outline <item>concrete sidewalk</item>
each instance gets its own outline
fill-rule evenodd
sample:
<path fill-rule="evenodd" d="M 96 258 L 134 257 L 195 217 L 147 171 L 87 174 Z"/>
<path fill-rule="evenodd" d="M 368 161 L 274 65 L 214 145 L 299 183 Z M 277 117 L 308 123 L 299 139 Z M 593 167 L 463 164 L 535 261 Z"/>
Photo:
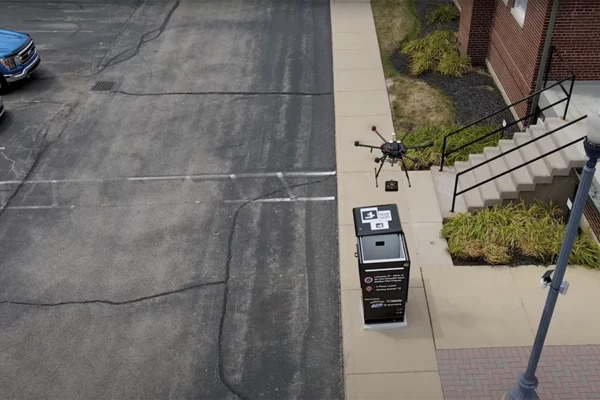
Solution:
<path fill-rule="evenodd" d="M 366 1 L 332 0 L 331 6 L 338 192 L 340 271 L 345 378 L 347 399 L 395 399 L 418 400 L 481 398 L 498 399 L 515 381 L 516 374 L 524 369 L 528 349 L 532 343 L 547 292 L 538 288 L 543 267 L 454 267 L 439 233 L 442 226 L 442 218 L 430 171 L 410 172 L 412 187 L 408 186 L 400 169 L 386 166 L 381 175 L 380 183 L 392 177 L 400 184 L 399 192 L 385 192 L 383 186 L 375 187 L 373 154 L 352 144 L 357 140 L 376 145 L 380 142 L 369 129 L 374 124 L 383 135 L 393 135 L 393 125 L 370 3 Z M 407 239 L 412 265 L 407 313 L 408 328 L 382 331 L 365 331 L 361 317 L 361 298 L 355 249 L 356 240 L 353 229 L 352 207 L 396 203 Z M 579 268 L 568 270 L 567 277 L 572 286 L 568 296 L 561 296 L 547 341 L 548 345 L 559 346 L 545 353 L 545 370 L 540 370 L 541 394 L 551 393 L 552 399 L 571 398 L 573 382 L 581 386 L 580 399 L 599 391 L 595 380 L 574 374 L 577 367 L 585 365 L 586 371 L 600 370 L 600 346 L 583 346 L 589 353 L 586 357 L 579 355 L 582 347 L 561 347 L 567 345 L 600 345 L 600 312 L 594 304 L 600 302 L 600 273 Z M 559 380 L 561 374 L 569 373 L 573 381 Z M 560 362 L 575 369 L 566 373 Z"/>

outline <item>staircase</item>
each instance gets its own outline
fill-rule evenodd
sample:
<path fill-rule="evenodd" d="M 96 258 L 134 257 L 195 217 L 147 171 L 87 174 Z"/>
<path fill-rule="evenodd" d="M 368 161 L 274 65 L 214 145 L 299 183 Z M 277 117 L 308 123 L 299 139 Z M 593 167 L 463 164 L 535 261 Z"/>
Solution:
<path fill-rule="evenodd" d="M 546 189 L 559 177 L 569 177 L 573 168 L 582 168 L 585 164 L 585 154 L 582 143 L 585 133 L 585 123 L 580 121 L 567 123 L 554 116 L 529 127 L 523 132 L 516 132 L 512 139 L 500 139 L 498 147 L 485 147 L 483 154 L 471 154 L 467 162 L 456 162 L 454 166 L 454 177 L 458 176 L 455 206 L 450 212 L 465 211 L 470 212 L 512 200 L 521 199 L 528 196 L 543 199 L 539 192 Z M 570 196 L 572 193 L 566 193 L 566 197 Z M 455 208 L 459 203 L 459 209 Z"/>
<path fill-rule="evenodd" d="M 565 122 L 576 78 L 556 48 L 552 46 L 544 76 L 544 88 L 469 125 L 446 135 L 443 142 L 440 171 L 431 169 L 442 213 L 445 217 L 455 212 L 471 212 L 495 205 L 520 200 L 530 203 L 538 200 L 546 202 L 552 201 L 565 209 L 568 199 L 573 195 L 578 182 L 575 170 L 585 165 L 586 157 L 582 142 L 586 135 L 585 115 Z M 507 123 L 505 119 L 502 126 L 456 148 L 452 143 L 461 143 L 460 136 L 464 130 L 474 125 L 493 120 L 497 122 L 500 115 L 508 110 L 530 108 L 534 99 L 545 96 L 547 92 L 556 92 L 556 101 L 532 111 L 520 119 Z M 474 144 L 496 135 L 501 137 L 496 147 L 486 147 L 481 154 L 470 154 L 467 161 L 455 163 L 453 167 L 446 166 L 448 157 L 452 154 L 468 148 Z M 558 61 L 571 75 L 558 79 L 554 74 L 552 65 Z M 510 139 L 501 138 L 507 130 L 529 125 L 526 129 L 514 133 Z M 600 188 L 600 170 L 595 177 L 593 185 Z M 564 107 L 561 118 L 555 116 L 557 107 Z M 548 86 L 549 79 L 555 80 Z M 545 114 L 546 118 L 538 119 Z M 560 93 L 565 95 L 560 99 Z"/>

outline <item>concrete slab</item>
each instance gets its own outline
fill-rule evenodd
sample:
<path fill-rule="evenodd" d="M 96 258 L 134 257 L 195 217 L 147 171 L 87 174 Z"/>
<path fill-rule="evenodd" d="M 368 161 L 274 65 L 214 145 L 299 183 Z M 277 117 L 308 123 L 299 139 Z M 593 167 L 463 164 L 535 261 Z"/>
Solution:
<path fill-rule="evenodd" d="M 356 251 L 356 239 L 353 225 L 341 225 L 339 228 L 339 247 L 340 251 L 339 255 L 340 263 L 340 282 L 342 290 L 360 290 L 360 284 L 358 272 L 358 263 L 357 259 L 354 255 Z M 418 261 L 414 260 L 411 266 L 409 285 L 411 287 L 423 287 L 423 283 Z M 416 251 L 411 224 L 403 224 L 410 257 L 417 253 Z"/>
<path fill-rule="evenodd" d="M 347 376 L 346 383 L 346 398 L 349 400 L 396 400 L 400 399 L 421 400 L 443 400 L 443 396 L 439 374 L 435 372 L 417 372 L 414 373 L 372 374 L 359 374 Z"/>
<path fill-rule="evenodd" d="M 409 301 L 407 305 L 407 319 L 409 323 L 407 328 L 395 330 L 365 331 L 361 311 L 361 294 L 359 290 L 342 290 L 342 308 L 344 361 L 346 374 L 437 371 L 437 364 L 430 323 L 424 291 L 422 288 L 413 288 L 409 293 Z"/>
<path fill-rule="evenodd" d="M 400 217 L 402 223 L 410 223 L 410 218 L 408 208 L 405 197 L 402 194 L 404 190 L 404 183 L 399 179 L 399 192 L 385 192 L 384 185 L 385 180 L 392 179 L 398 179 L 397 175 L 392 172 L 387 171 L 381 173 L 379 179 L 380 184 L 379 188 L 375 188 L 374 173 L 363 172 L 355 173 L 338 173 L 338 219 L 339 225 L 353 225 L 353 218 L 352 209 L 356 207 L 384 204 L 397 204 Z"/>
<path fill-rule="evenodd" d="M 371 131 L 371 126 L 376 126 L 379 132 L 386 138 L 391 138 L 394 133 L 394 128 L 391 114 L 387 114 L 370 116 L 339 116 L 335 118 L 336 142 L 343 141 L 348 139 L 352 141 L 358 140 L 366 144 L 375 145 L 381 144 L 381 140 L 376 134 Z M 364 152 L 369 153 L 368 149 L 362 148 Z M 375 152 L 373 156 L 376 157 Z"/>
<path fill-rule="evenodd" d="M 515 346 L 531 346 L 534 336 L 508 267 L 458 267 L 450 268 L 438 267 L 422 268 L 434 333 L 436 349 L 473 348 Z"/>
<path fill-rule="evenodd" d="M 376 69 L 381 68 L 381 63 L 379 51 L 376 47 L 375 49 L 359 50 L 360 49 L 352 50 L 333 50 L 333 65 L 334 71 L 348 69 Z"/>
<path fill-rule="evenodd" d="M 416 222 L 412 224 L 416 244 L 418 260 L 421 266 L 445 266 L 449 267 L 453 266 L 452 260 L 447 250 L 447 241 L 440 236 L 440 231 L 442 228 L 442 222 Z M 409 205 L 409 213 L 411 219 L 412 217 Z M 411 204 L 415 207 L 415 202 Z"/>
<path fill-rule="evenodd" d="M 334 72 L 334 88 L 335 92 L 354 91 L 383 91 L 387 90 L 384 77 L 383 70 L 380 68 L 374 68 L 372 69 L 341 69 Z"/>
<path fill-rule="evenodd" d="M 377 40 L 377 36 L 368 32 L 345 32 L 339 33 L 332 37 L 332 46 L 333 50 L 372 50 L 373 48 L 377 48 L 378 44 Z"/>
<path fill-rule="evenodd" d="M 390 115 L 390 107 L 388 99 L 387 91 L 364 91 L 342 92 L 336 93 L 335 102 L 335 117 L 358 116 L 365 116 Z"/>
<path fill-rule="evenodd" d="M 376 35 L 375 27 L 372 18 L 364 17 L 342 17 L 332 18 L 331 23 L 332 33 L 335 35 L 341 33 L 364 33 L 370 35 Z"/>
<path fill-rule="evenodd" d="M 442 222 L 442 218 L 434 184 L 432 175 L 430 171 L 409 171 L 409 175 L 411 183 L 411 187 L 405 192 L 409 208 L 410 216 L 412 222 Z"/>
<path fill-rule="evenodd" d="M 546 345 L 571 345 L 600 344 L 600 310 L 597 306 L 600 302 L 600 271 L 589 270 L 581 267 L 572 267 L 567 270 L 565 278 L 570 284 L 567 294 L 558 298 L 551 325 L 546 340 Z M 525 266 L 516 268 L 511 268 L 510 272 L 525 310 L 531 329 L 536 332 L 539 325 L 540 319 L 549 289 L 540 289 L 539 284 L 540 278 L 545 271 L 554 267 Z"/>
<path fill-rule="evenodd" d="M 338 175 L 342 173 L 354 173 L 361 172 L 370 174 L 372 178 L 372 188 L 375 189 L 374 168 L 379 166 L 373 161 L 378 155 L 376 152 L 370 153 L 369 149 L 361 148 L 354 146 L 355 139 L 347 139 L 342 142 L 338 142 L 336 145 L 337 151 L 336 150 L 337 165 L 336 167 Z"/>

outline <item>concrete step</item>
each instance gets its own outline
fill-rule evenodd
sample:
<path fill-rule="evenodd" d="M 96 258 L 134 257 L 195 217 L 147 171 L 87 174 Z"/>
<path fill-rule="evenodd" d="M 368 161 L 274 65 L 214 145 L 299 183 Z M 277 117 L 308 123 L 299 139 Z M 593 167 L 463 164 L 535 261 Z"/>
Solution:
<path fill-rule="evenodd" d="M 484 208 L 484 203 L 479 190 L 473 189 L 459 196 L 462 197 L 463 200 L 468 212 L 472 212 Z M 458 186 L 459 191 L 470 187 L 476 184 L 476 180 L 472 170 L 464 174 L 459 177 Z M 454 166 L 457 173 L 461 172 L 471 167 L 470 163 L 466 162 L 456 162 Z"/>
<path fill-rule="evenodd" d="M 585 124 L 582 124 L 585 120 L 579 123 L 574 124 L 559 130 L 550 135 L 557 147 L 559 147 L 585 135 Z M 567 164 L 571 168 L 579 168 L 585 166 L 585 153 L 583 149 L 583 143 L 581 142 L 568 147 L 559 152 Z M 548 131 L 558 129 L 567 123 L 558 118 L 546 118 L 545 125 Z"/>
<path fill-rule="evenodd" d="M 533 179 L 533 183 L 552 183 L 552 175 L 550 170 L 547 166 L 543 159 L 541 159 L 527 165 L 526 167 Z M 519 148 L 519 152 L 524 161 L 532 160 L 540 156 L 540 152 L 534 142 Z M 513 141 L 518 145 L 523 145 L 532 140 L 530 133 L 526 132 L 519 132 L 514 135 Z"/>
<path fill-rule="evenodd" d="M 511 178 L 515 183 L 518 191 L 531 191 L 535 190 L 535 184 L 531 175 L 526 167 L 522 167 L 510 173 Z M 518 150 L 510 153 L 501 157 L 504 159 L 508 169 L 516 167 L 525 163 Z M 504 153 L 516 147 L 515 141 L 510 140 L 499 140 L 499 149 Z"/>
<path fill-rule="evenodd" d="M 547 156 L 543 159 L 551 173 L 556 176 L 568 176 L 572 168 L 569 168 L 566 162 L 560 154 L 557 152 Z M 553 140 L 550 136 L 543 137 L 545 138 L 540 139 L 535 142 L 536 146 L 541 154 L 545 154 L 557 148 Z M 538 123 L 537 125 L 533 125 L 528 128 L 528 131 L 533 138 L 538 138 L 547 132 L 544 125 Z"/>
<path fill-rule="evenodd" d="M 509 173 L 495 179 L 494 181 L 501 199 L 517 199 L 519 195 L 515 182 L 514 182 Z M 508 169 L 503 157 L 491 161 L 488 165 L 492 175 L 497 176 Z M 488 160 L 500 154 L 499 148 L 495 147 L 486 147 L 484 150 L 484 157 Z"/>
<path fill-rule="evenodd" d="M 482 185 L 477 188 L 483 201 L 484 206 L 487 207 L 502 203 L 502 199 L 494 181 L 494 180 Z M 492 174 L 489 168 L 489 163 L 476 168 L 472 171 L 477 183 L 482 182 L 492 177 Z M 469 162 L 472 167 L 480 164 L 486 161 L 484 154 L 471 154 L 469 157 Z"/>

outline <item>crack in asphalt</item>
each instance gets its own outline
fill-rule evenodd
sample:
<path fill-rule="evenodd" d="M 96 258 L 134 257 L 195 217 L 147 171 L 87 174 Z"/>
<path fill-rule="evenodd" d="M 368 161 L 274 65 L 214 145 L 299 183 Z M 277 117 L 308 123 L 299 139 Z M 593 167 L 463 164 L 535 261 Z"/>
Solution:
<path fill-rule="evenodd" d="M 218 352 L 219 378 L 228 389 L 241 400 L 246 399 L 238 391 L 234 389 L 232 385 L 226 378 L 223 366 L 223 355 L 222 340 L 224 324 L 227 312 L 227 303 L 229 290 L 229 286 L 231 262 L 233 257 L 233 242 L 237 229 L 237 219 L 242 209 L 247 205 L 282 191 L 296 187 L 306 186 L 323 182 L 332 178 L 334 176 L 330 176 L 321 179 L 303 183 L 283 186 L 277 190 L 271 192 L 249 200 L 240 205 L 236 210 L 233 216 L 232 224 L 229 235 L 227 245 L 227 255 L 225 267 L 225 287 L 223 293 L 223 303 L 221 317 L 219 325 L 218 348 Z"/>
<path fill-rule="evenodd" d="M 223 359 L 223 333 L 227 310 L 231 264 L 233 257 L 233 244 L 237 228 L 237 220 L 243 208 L 252 203 L 265 198 L 282 191 L 297 187 L 307 186 L 324 182 L 335 176 L 327 176 L 325 178 L 302 183 L 282 186 L 278 189 L 246 201 L 235 210 L 227 242 L 227 256 L 225 266 L 225 275 L 224 280 L 220 281 L 191 285 L 178 289 L 174 290 L 123 301 L 101 300 L 64 301 L 51 303 L 31 302 L 6 300 L 0 301 L 0 305 L 8 304 L 13 305 L 41 307 L 52 307 L 68 305 L 104 304 L 113 306 L 126 305 L 171 295 L 208 286 L 220 285 L 224 285 L 222 306 L 218 332 L 218 365 L 219 379 L 228 389 L 233 394 L 240 400 L 246 399 L 228 380 L 225 374 Z M 17 191 L 22 185 L 25 180 L 23 180 Z M 28 174 L 33 170 L 33 167 Z M 5 207 L 0 213 L 4 211 Z"/>
<path fill-rule="evenodd" d="M 332 95 L 332 92 L 278 92 L 274 91 L 270 92 L 252 91 L 243 92 L 241 91 L 208 91 L 186 92 L 167 92 L 141 93 L 129 92 L 121 90 L 113 90 L 105 92 L 98 92 L 101 93 L 112 93 L 133 96 L 145 97 L 146 96 L 175 96 L 179 95 L 186 96 L 221 95 L 244 96 L 257 96 L 261 95 L 270 96 L 268 95 L 277 96 L 327 96 Z"/>
<path fill-rule="evenodd" d="M 121 59 L 117 59 L 133 49 L 130 48 L 121 52 L 109 59 L 107 63 L 100 67 L 100 69 L 90 76 L 95 76 L 101 73 L 107 68 L 121 63 L 131 59 L 138 55 L 140 50 L 143 45 L 159 38 L 165 30 L 174 12 L 179 8 L 181 0 L 176 0 L 171 8 L 166 15 L 161 24 L 158 28 L 147 32 L 142 35 L 139 40 L 131 55 Z M 135 14 L 141 5 L 141 3 L 139 3 L 135 10 L 127 21 Z M 149 36 L 157 33 L 157 35 L 153 37 Z"/>
<path fill-rule="evenodd" d="M 4 204 L 0 204 L 0 219 L 12 202 L 16 197 L 37 166 L 42 157 L 51 145 L 60 139 L 69 125 L 65 123 L 63 128 L 54 139 L 44 144 L 55 120 L 66 109 L 66 114 L 61 116 L 65 122 L 79 103 L 76 103 L 72 105 L 64 104 L 63 107 L 54 114 L 48 123 L 47 127 L 42 134 L 39 140 L 40 142 L 39 150 L 33 158 L 33 161 L 22 179 L 5 202 Z"/>
<path fill-rule="evenodd" d="M 47 307 L 52 307 L 68 305 L 102 304 L 117 306 L 133 304 L 144 301 L 180 293 L 203 287 L 212 286 L 227 283 L 224 281 L 215 281 L 217 282 L 200 283 L 173 290 L 123 301 L 102 300 L 98 299 L 94 300 L 69 301 L 65 301 L 50 303 L 16 301 L 4 300 L 6 301 L 0 301 L 0 305 L 5 304 L 26 306 Z"/>

